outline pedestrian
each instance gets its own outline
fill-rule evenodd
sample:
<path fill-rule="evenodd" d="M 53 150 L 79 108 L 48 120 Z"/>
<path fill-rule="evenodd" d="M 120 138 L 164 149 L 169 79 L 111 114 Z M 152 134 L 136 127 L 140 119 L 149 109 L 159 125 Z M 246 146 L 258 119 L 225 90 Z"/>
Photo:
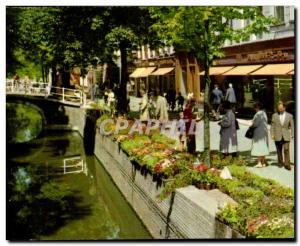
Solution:
<path fill-rule="evenodd" d="M 268 131 L 267 116 L 264 110 L 263 109 L 263 104 L 259 102 L 256 102 L 254 106 L 256 113 L 253 118 L 253 122 L 251 127 L 255 128 L 254 129 L 252 141 L 251 155 L 253 156 L 257 156 L 258 157 L 257 161 L 257 165 L 254 166 L 258 168 L 267 166 L 266 165 L 265 158 L 265 156 L 269 155 Z"/>
<path fill-rule="evenodd" d="M 142 88 L 140 91 L 140 95 L 142 96 L 142 100 L 140 104 L 140 110 L 139 108 L 140 114 L 140 120 L 143 121 L 148 121 L 149 117 L 148 101 L 148 97 L 144 90 Z"/>
<path fill-rule="evenodd" d="M 149 117 L 151 118 L 155 118 L 156 108 L 156 104 L 155 100 L 156 102 L 155 97 L 156 99 L 155 91 L 151 91 L 149 94 L 148 106 L 149 108 Z"/>
<path fill-rule="evenodd" d="M 231 155 L 232 157 L 236 157 L 237 155 L 237 133 L 235 115 L 231 109 L 231 105 L 229 101 L 224 101 L 222 104 L 223 109 L 225 110 L 225 114 L 222 118 L 219 124 L 221 126 L 220 133 L 220 150 L 222 153 L 224 158 L 227 156 Z"/>
<path fill-rule="evenodd" d="M 92 68 L 93 67 L 90 67 L 86 77 L 87 79 L 90 95 L 92 101 L 95 101 L 96 97 L 95 96 L 96 93 L 95 92 L 96 89 L 95 88 L 96 81 L 94 72 Z"/>
<path fill-rule="evenodd" d="M 272 117 L 271 128 L 270 130 L 272 139 L 275 141 L 276 150 L 277 150 L 278 159 L 278 163 L 280 166 L 284 166 L 287 170 L 291 170 L 289 148 L 290 142 L 294 137 L 294 122 L 293 117 L 290 113 L 286 112 L 286 107 L 284 103 L 283 102 L 279 102 L 277 108 L 278 112 L 273 114 Z M 282 151 L 282 149 L 284 153 L 284 157 Z"/>
<path fill-rule="evenodd" d="M 19 76 L 16 72 L 13 77 L 13 85 L 17 90 L 19 87 L 20 77 Z"/>
<path fill-rule="evenodd" d="M 190 101 L 194 99 L 194 93 L 193 92 L 189 92 L 187 95 L 187 100 Z"/>
<path fill-rule="evenodd" d="M 178 95 L 176 99 L 178 107 L 178 110 L 181 111 L 183 110 L 184 101 L 184 97 L 182 96 L 181 92 L 178 92 Z"/>
<path fill-rule="evenodd" d="M 189 100 L 184 110 L 183 115 L 184 113 L 184 118 L 186 121 L 185 123 L 187 147 L 188 152 L 192 154 L 195 154 L 196 146 L 195 134 L 189 134 L 189 133 L 193 118 L 193 109 L 195 104 L 195 100 L 191 99 L 192 100 Z"/>
<path fill-rule="evenodd" d="M 186 139 L 186 127 L 185 125 L 184 114 L 182 110 L 180 113 L 179 111 L 178 129 L 179 127 L 179 151 L 183 151 L 184 149 L 184 147 Z"/>
<path fill-rule="evenodd" d="M 215 84 L 215 87 L 213 91 L 212 92 L 212 98 L 213 96 L 212 100 L 213 110 L 213 115 L 216 120 L 219 120 L 219 107 L 222 101 L 223 97 L 223 92 L 219 89 L 217 84 Z"/>
<path fill-rule="evenodd" d="M 225 101 L 229 101 L 231 105 L 231 107 L 234 111 L 235 110 L 235 106 L 237 101 L 236 102 L 236 98 L 235 91 L 234 91 L 232 83 L 229 83 L 229 86 L 226 92 Z"/>
<path fill-rule="evenodd" d="M 108 104 L 108 97 L 109 89 L 108 91 L 107 87 L 105 87 L 104 94 L 104 103 L 107 104 Z"/>
<path fill-rule="evenodd" d="M 163 93 L 160 93 L 157 98 L 156 107 L 156 113 L 155 111 L 156 118 L 160 120 L 161 121 L 168 121 L 168 107 L 166 98 L 163 95 Z"/>
<path fill-rule="evenodd" d="M 128 99 L 130 97 L 132 88 L 131 85 L 130 81 L 127 81 L 126 85 L 126 89 L 127 97 Z"/>
<path fill-rule="evenodd" d="M 176 102 L 176 91 L 173 89 L 169 89 L 167 97 L 168 99 L 168 101 L 170 108 L 171 111 L 174 111 Z"/>
<path fill-rule="evenodd" d="M 107 97 L 108 104 L 110 111 L 111 116 L 115 115 L 114 114 L 115 108 L 115 96 L 114 92 L 110 89 L 109 88 L 108 95 L 108 99 Z"/>
<path fill-rule="evenodd" d="M 27 72 L 24 77 L 24 81 L 25 93 L 29 92 L 30 84 L 30 82 L 29 77 Z"/>

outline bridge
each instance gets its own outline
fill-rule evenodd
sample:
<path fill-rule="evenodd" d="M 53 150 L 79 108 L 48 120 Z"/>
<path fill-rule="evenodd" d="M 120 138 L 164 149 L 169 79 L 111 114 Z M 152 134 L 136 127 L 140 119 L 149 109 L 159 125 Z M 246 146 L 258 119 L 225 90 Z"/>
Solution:
<path fill-rule="evenodd" d="M 8 80 L 6 82 L 6 94 L 12 96 L 25 96 L 29 98 L 32 97 L 43 98 L 49 101 L 57 102 L 61 104 L 80 107 L 84 104 L 85 100 L 85 96 L 82 90 L 77 89 L 73 89 L 62 87 L 51 86 L 51 83 L 37 82 L 29 82 Z"/>

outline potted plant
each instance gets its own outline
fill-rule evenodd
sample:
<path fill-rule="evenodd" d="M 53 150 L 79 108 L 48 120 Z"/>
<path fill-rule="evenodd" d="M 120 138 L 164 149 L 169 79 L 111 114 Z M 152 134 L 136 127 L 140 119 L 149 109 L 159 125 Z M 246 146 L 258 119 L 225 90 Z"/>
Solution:
<path fill-rule="evenodd" d="M 191 173 L 192 178 L 193 182 L 193 183 L 196 187 L 200 189 L 204 189 L 205 177 L 207 169 L 208 169 L 206 165 L 205 164 L 201 164 L 197 166 L 197 168 L 192 170 Z"/>
<path fill-rule="evenodd" d="M 212 171 L 209 170 L 205 172 L 204 184 L 204 188 L 207 190 L 215 189 L 216 187 L 216 181 L 214 176 L 215 176 Z"/>

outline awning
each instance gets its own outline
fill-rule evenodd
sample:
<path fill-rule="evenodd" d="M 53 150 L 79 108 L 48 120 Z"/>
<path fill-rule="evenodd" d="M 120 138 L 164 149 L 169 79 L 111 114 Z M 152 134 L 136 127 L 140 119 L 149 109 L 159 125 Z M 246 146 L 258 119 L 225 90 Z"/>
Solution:
<path fill-rule="evenodd" d="M 222 74 L 223 75 L 246 75 L 258 69 L 259 68 L 260 68 L 264 65 L 245 65 L 241 66 L 237 66 L 234 68 Z"/>
<path fill-rule="evenodd" d="M 294 70 L 292 70 L 292 71 L 287 74 L 289 75 L 294 75 Z"/>
<path fill-rule="evenodd" d="M 290 64 L 272 64 L 266 65 L 263 67 L 254 72 L 251 73 L 251 75 L 285 75 L 294 70 L 294 64 L 292 63 L 288 63 Z"/>
<path fill-rule="evenodd" d="M 166 68 L 160 68 L 155 71 L 156 72 L 151 73 L 151 75 L 157 75 L 155 76 L 164 75 L 168 73 L 169 73 L 175 69 L 174 67 L 170 67 Z"/>
<path fill-rule="evenodd" d="M 132 78 L 136 78 L 140 77 L 140 74 L 145 70 L 144 66 L 143 68 L 136 68 L 133 73 L 132 73 L 128 76 Z"/>
<path fill-rule="evenodd" d="M 209 70 L 209 75 L 220 75 L 232 69 L 233 68 L 235 67 L 233 66 L 224 66 L 222 67 L 210 67 Z M 204 75 L 205 71 L 202 71 L 198 74 L 200 75 Z"/>
<path fill-rule="evenodd" d="M 148 67 L 144 69 L 139 76 L 140 77 L 146 77 L 150 75 L 156 68 L 157 67 Z"/>

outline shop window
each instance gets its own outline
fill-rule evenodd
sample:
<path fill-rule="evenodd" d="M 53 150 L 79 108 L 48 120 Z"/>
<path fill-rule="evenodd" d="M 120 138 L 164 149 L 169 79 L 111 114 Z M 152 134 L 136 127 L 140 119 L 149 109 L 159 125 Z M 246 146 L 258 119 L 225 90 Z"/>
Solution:
<path fill-rule="evenodd" d="M 284 23 L 284 6 L 276 6 L 275 9 L 275 16 L 278 20 L 280 23 Z"/>
<path fill-rule="evenodd" d="M 283 76 L 282 77 L 278 77 L 274 78 L 275 99 L 276 103 L 279 101 L 286 101 L 284 102 L 294 101 L 294 89 L 291 77 Z"/>

